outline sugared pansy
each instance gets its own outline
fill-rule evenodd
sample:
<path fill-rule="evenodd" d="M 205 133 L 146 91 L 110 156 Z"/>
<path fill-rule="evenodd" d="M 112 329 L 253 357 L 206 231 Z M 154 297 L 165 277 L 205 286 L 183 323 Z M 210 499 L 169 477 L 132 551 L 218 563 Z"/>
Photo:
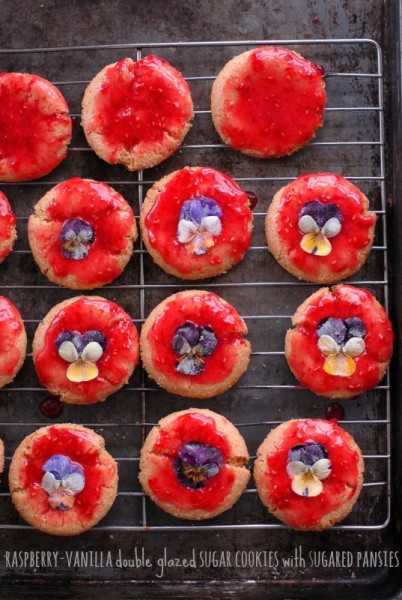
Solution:
<path fill-rule="evenodd" d="M 107 340 L 103 333 L 97 330 L 90 330 L 82 334 L 78 331 L 64 331 L 59 334 L 54 342 L 59 355 L 62 359 L 69 363 L 66 373 L 67 378 L 71 381 L 77 383 L 94 380 L 98 375 L 99 371 L 96 363 L 102 356 L 107 344 Z"/>
<path fill-rule="evenodd" d="M 203 488 L 206 484 L 208 479 L 218 474 L 223 466 L 224 461 L 221 451 L 216 447 L 197 442 L 189 442 L 181 447 L 174 462 L 174 468 L 180 482 L 185 486 L 194 489 L 198 489 Z"/>
<path fill-rule="evenodd" d="M 172 349 L 181 356 L 176 362 L 176 371 L 185 375 L 197 375 L 203 372 L 205 368 L 205 364 L 203 358 L 211 355 L 214 351 L 217 345 L 217 339 L 211 326 L 198 326 L 192 322 L 187 321 L 177 329 L 172 340 Z"/>
<path fill-rule="evenodd" d="M 331 474 L 331 464 L 328 458 L 328 453 L 325 447 L 321 444 L 314 442 L 293 446 L 288 454 L 287 472 L 292 481 L 291 488 L 298 496 L 313 497 L 317 496 L 322 492 L 323 488 L 322 480 L 326 479 Z"/>
<path fill-rule="evenodd" d="M 222 211 L 218 203 L 213 199 L 201 197 L 185 201 L 181 209 L 177 232 L 177 240 L 184 245 L 186 249 L 190 254 L 201 255 L 206 253 L 215 243 L 214 237 L 218 236 L 221 233 L 222 227 L 221 221 Z"/>
<path fill-rule="evenodd" d="M 85 221 L 78 218 L 74 218 L 65 221 L 62 227 L 60 235 L 61 244 L 61 253 L 67 258 L 75 260 L 80 260 L 86 258 L 89 252 L 89 248 L 95 239 L 95 234 L 93 228 Z"/>
<path fill-rule="evenodd" d="M 67 456 L 59 454 L 52 456 L 43 466 L 44 475 L 41 482 L 43 490 L 49 495 L 48 500 L 52 509 L 61 510 L 68 510 L 73 507 L 75 500 L 75 495 L 82 491 L 85 486 L 85 479 L 84 472 L 80 464 L 73 461 Z"/>
<path fill-rule="evenodd" d="M 362 320 L 357 317 L 353 317 L 343 320 L 330 317 L 320 322 L 316 330 L 318 338 L 318 346 L 320 350 L 326 358 L 323 367 L 324 371 L 331 375 L 347 377 L 353 375 L 357 369 L 355 358 L 361 355 L 365 350 L 365 344 L 366 328 Z"/>
<path fill-rule="evenodd" d="M 332 249 L 331 242 L 328 240 L 338 235 L 342 228 L 343 216 L 341 211 L 335 203 L 329 203 L 325 204 L 318 200 L 314 200 L 305 204 L 300 211 L 299 215 L 298 226 L 303 235 L 300 245 L 305 252 L 319 256 L 325 256 L 329 255 Z"/>

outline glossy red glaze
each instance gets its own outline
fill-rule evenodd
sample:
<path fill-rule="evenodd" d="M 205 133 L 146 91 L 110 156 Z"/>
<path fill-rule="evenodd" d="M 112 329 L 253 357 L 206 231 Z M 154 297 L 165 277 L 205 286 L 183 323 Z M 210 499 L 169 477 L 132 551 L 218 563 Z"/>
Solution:
<path fill-rule="evenodd" d="M 38 518 L 43 519 L 45 515 L 49 518 L 64 520 L 69 519 L 80 520 L 91 519 L 98 506 L 103 491 L 102 486 L 106 486 L 116 476 L 116 466 L 113 460 L 106 464 L 100 460 L 98 447 L 94 443 L 90 435 L 84 432 L 66 427 L 60 428 L 50 427 L 46 433 L 36 438 L 21 467 L 20 474 L 20 486 L 28 491 L 28 500 L 34 504 L 33 511 L 38 514 Z M 85 488 L 75 496 L 75 500 L 73 508 L 67 511 L 60 511 L 52 509 L 48 501 L 49 496 L 43 489 L 41 484 L 44 473 L 43 467 L 47 460 L 58 453 L 69 457 L 73 461 L 79 463 L 83 469 L 85 478 Z"/>
<path fill-rule="evenodd" d="M 14 240 L 16 221 L 16 217 L 12 211 L 9 203 L 5 195 L 0 191 L 0 261 L 10 254 Z"/>
<path fill-rule="evenodd" d="M 164 60 L 152 54 L 134 63 L 131 59 L 123 59 L 107 68 L 98 90 L 95 102 L 95 112 L 88 129 L 88 133 L 96 132 L 101 134 L 109 152 L 109 162 L 113 163 L 117 161 L 119 152 L 123 149 L 137 154 L 158 153 L 158 147 L 171 145 L 175 148 L 177 139 L 182 137 L 184 128 L 192 115 L 192 104 L 189 94 L 189 87 L 180 73 Z"/>
<path fill-rule="evenodd" d="M 326 288 L 322 290 L 308 303 L 303 312 L 302 318 L 298 320 L 298 326 L 290 336 L 291 344 L 288 360 L 291 367 L 300 383 L 318 394 L 333 390 L 349 390 L 356 395 L 375 386 L 379 381 L 379 368 L 381 363 L 389 361 L 392 354 L 394 336 L 391 323 L 385 311 L 367 290 L 345 285 L 335 286 L 331 292 Z M 366 348 L 362 355 L 354 358 L 357 368 L 354 374 L 348 377 L 329 375 L 323 369 L 325 357 L 318 348 L 318 337 L 316 331 L 318 324 L 324 319 L 330 317 L 344 320 L 351 317 L 359 317 L 365 325 L 367 334 L 364 339 Z"/>
<path fill-rule="evenodd" d="M 252 233 L 251 229 L 252 215 L 247 194 L 230 177 L 210 167 L 205 167 L 192 170 L 187 168 L 177 171 L 170 180 L 164 186 L 146 216 L 144 222 L 148 233 L 149 243 L 159 254 L 165 262 L 183 275 L 192 272 L 197 272 L 207 265 L 221 264 L 222 258 L 230 256 L 234 264 L 242 259 L 251 242 Z M 185 201 L 197 197 L 205 197 L 215 200 L 219 205 L 222 211 L 221 223 L 222 231 L 219 236 L 214 237 L 215 245 L 202 255 L 193 255 L 186 250 L 185 245 L 177 241 L 177 232 L 181 209 Z"/>
<path fill-rule="evenodd" d="M 275 226 L 288 260 L 305 273 L 315 275 L 323 268 L 328 269 L 335 274 L 354 267 L 359 261 L 359 253 L 371 243 L 371 230 L 376 220 L 375 213 L 367 213 L 366 205 L 367 201 L 365 197 L 359 189 L 341 176 L 331 173 L 303 174 L 293 182 L 287 185 L 283 192 L 278 210 L 275 217 Z M 343 217 L 342 228 L 339 234 L 330 239 L 332 250 L 328 256 L 319 256 L 307 253 L 299 246 L 303 236 L 298 226 L 300 210 L 306 204 L 317 199 L 324 204 L 335 203 L 341 210 Z"/>
<path fill-rule="evenodd" d="M 29 180 L 40 177 L 55 168 L 67 154 L 66 146 L 70 140 L 72 128 L 71 120 L 68 114 L 68 107 L 60 91 L 46 80 L 36 75 L 13 73 L 0 73 L 0 180 L 13 181 Z"/>
<path fill-rule="evenodd" d="M 46 330 L 44 347 L 38 351 L 34 360 L 37 373 L 42 384 L 50 389 L 58 388 L 85 397 L 87 403 L 97 402 L 97 395 L 126 379 L 130 367 L 137 364 L 139 356 L 138 333 L 130 317 L 116 304 L 103 299 L 91 298 L 80 298 L 60 310 Z M 107 346 L 102 356 L 96 363 L 100 373 L 97 378 L 91 381 L 79 383 L 72 382 L 67 379 L 66 374 L 68 363 L 59 356 L 55 344 L 55 340 L 60 332 L 76 330 L 82 333 L 95 328 L 105 334 Z"/>
<path fill-rule="evenodd" d="M 166 304 L 163 311 L 156 319 L 148 334 L 148 340 L 151 345 L 153 367 L 168 377 L 170 381 L 181 381 L 190 380 L 200 384 L 212 384 L 224 380 L 232 371 L 236 363 L 238 354 L 238 346 L 247 343 L 243 338 L 245 326 L 237 311 L 213 293 L 184 296 L 179 292 L 174 298 Z M 191 321 L 198 326 L 211 326 L 218 340 L 217 346 L 212 355 L 203 358 L 205 365 L 205 370 L 198 375 L 194 376 L 182 374 L 176 371 L 175 366 L 179 356 L 172 348 L 172 340 L 178 328 L 187 321 Z"/>
<path fill-rule="evenodd" d="M 208 479 L 204 487 L 197 490 L 186 487 L 179 480 L 174 469 L 174 462 L 180 448 L 185 444 L 191 442 L 198 442 L 219 448 L 226 462 L 231 456 L 231 450 L 230 445 L 224 434 L 217 430 L 214 419 L 197 413 L 189 413 L 180 416 L 165 429 L 161 430 L 149 456 L 150 464 L 152 468 L 149 484 L 152 491 L 160 501 L 169 503 L 182 510 L 198 510 L 213 511 L 222 504 L 232 488 L 235 476 L 232 470 L 225 463 L 217 475 Z"/>
<path fill-rule="evenodd" d="M 286 429 L 282 439 L 278 446 L 266 455 L 266 469 L 264 482 L 265 488 L 264 492 L 271 503 L 286 513 L 286 522 L 291 526 L 299 529 L 313 527 L 317 525 L 323 517 L 339 508 L 354 496 L 358 483 L 358 470 L 359 454 L 350 447 L 352 440 L 350 435 L 335 423 L 323 420 L 292 421 Z M 322 481 L 323 490 L 319 496 L 309 498 L 297 495 L 291 488 L 292 479 L 288 475 L 286 470 L 289 450 L 295 445 L 308 443 L 313 442 L 322 444 L 327 450 L 332 469 L 330 475 Z"/>
<path fill-rule="evenodd" d="M 134 215 L 125 199 L 106 184 L 76 177 L 59 184 L 54 191 L 54 196 L 46 209 L 46 221 L 35 227 L 33 232 L 39 253 L 45 257 L 57 277 L 73 276 L 77 282 L 90 286 L 96 283 L 103 284 L 113 280 L 120 274 L 122 269 L 120 264 L 121 256 L 125 251 L 129 251 L 134 221 Z M 94 230 L 96 240 L 90 245 L 87 257 L 80 260 L 74 260 L 63 255 L 61 251 L 62 243 L 60 236 L 64 221 L 79 218 L 87 222 Z"/>
<path fill-rule="evenodd" d="M 326 98 L 322 75 L 314 64 L 288 49 L 273 47 L 262 47 L 250 52 L 245 65 L 241 69 L 241 75 L 228 77 L 223 86 L 222 93 L 224 98 L 220 112 L 220 129 L 224 138 L 228 138 L 230 146 L 239 150 L 254 150 L 266 157 L 274 156 L 278 157 L 291 153 L 310 141 L 317 128 L 321 126 Z"/>
<path fill-rule="evenodd" d="M 16 367 L 21 359 L 21 352 L 19 340 L 21 336 L 25 337 L 23 321 L 18 310 L 12 302 L 3 296 L 0 296 L 0 337 L 1 341 L 0 354 L 0 376 L 11 376 L 14 372 Z"/>

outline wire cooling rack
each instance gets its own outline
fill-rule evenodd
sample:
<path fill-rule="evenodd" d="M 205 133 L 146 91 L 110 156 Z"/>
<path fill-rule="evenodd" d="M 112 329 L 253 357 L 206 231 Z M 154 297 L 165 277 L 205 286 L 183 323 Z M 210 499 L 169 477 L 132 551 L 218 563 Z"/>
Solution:
<path fill-rule="evenodd" d="M 78 422 L 93 428 L 105 437 L 107 447 L 119 464 L 120 481 L 118 497 L 112 510 L 95 530 L 118 531 L 285 528 L 269 515 L 259 501 L 253 480 L 235 507 L 215 520 L 196 524 L 171 518 L 145 497 L 137 481 L 140 447 L 151 426 L 166 414 L 195 405 L 221 412 L 239 427 L 252 455 L 271 428 L 290 418 L 324 417 L 328 402 L 299 387 L 286 365 L 283 348 L 285 332 L 298 305 L 317 288 L 312 284 L 297 281 L 281 269 L 267 252 L 263 227 L 266 210 L 275 191 L 304 172 L 336 171 L 364 190 L 378 216 L 375 243 L 367 263 L 349 283 L 368 288 L 388 309 L 387 251 L 382 58 L 379 45 L 371 39 L 339 40 L 272 40 L 195 43 L 157 43 L 0 50 L 0 68 L 4 71 L 34 72 L 56 83 L 66 97 L 75 123 L 72 143 L 66 160 L 46 178 L 32 182 L 2 185 L 18 217 L 19 242 L 0 270 L 0 291 L 20 307 L 31 342 L 37 324 L 54 304 L 73 296 L 74 292 L 54 286 L 41 275 L 32 258 L 27 241 L 26 223 L 35 203 L 50 187 L 74 175 L 108 182 L 128 199 L 137 215 L 147 190 L 160 177 L 186 165 L 209 165 L 229 173 L 244 189 L 254 191 L 260 199 L 254 214 L 254 239 L 245 259 L 226 275 L 194 284 L 175 279 L 155 267 L 140 241 L 122 277 L 95 293 L 122 304 L 139 328 L 153 307 L 173 292 L 189 288 L 211 289 L 233 303 L 247 323 L 253 352 L 249 369 L 236 386 L 226 394 L 207 401 L 191 401 L 160 391 L 139 367 L 128 385 L 104 403 L 88 407 L 66 406 L 62 415 L 53 421 L 45 419 L 37 407 L 49 394 L 38 384 L 30 353 L 22 370 L 13 383 L 0 391 L 0 435 L 5 442 L 7 468 L 14 450 L 23 437 L 38 428 L 56 422 Z M 257 160 L 229 150 L 219 139 L 211 124 L 209 99 L 212 82 L 228 59 L 248 49 L 267 44 L 291 47 L 314 62 L 324 65 L 328 98 L 324 126 L 308 146 L 290 157 L 269 161 Z M 129 173 L 119 166 L 110 166 L 98 159 L 86 143 L 79 124 L 80 104 L 86 84 L 102 67 L 128 55 L 138 59 L 149 53 L 159 54 L 178 68 L 189 82 L 195 106 L 195 122 L 181 149 L 166 162 L 152 170 Z M 390 433 L 390 375 L 379 385 L 359 398 L 344 402 L 345 418 L 341 423 L 361 446 L 366 462 L 366 475 L 362 495 L 348 519 L 334 529 L 364 530 L 383 529 L 390 521 Z M 7 477 L 3 475 L 0 491 L 0 530 L 28 528 L 14 511 L 7 486 Z"/>

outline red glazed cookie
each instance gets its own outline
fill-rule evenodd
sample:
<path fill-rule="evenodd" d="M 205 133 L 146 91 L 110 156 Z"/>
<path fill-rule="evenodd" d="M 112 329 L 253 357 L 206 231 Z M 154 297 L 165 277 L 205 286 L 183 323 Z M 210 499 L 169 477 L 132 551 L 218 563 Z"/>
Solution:
<path fill-rule="evenodd" d="M 65 157 L 67 153 L 67 147 L 71 139 L 72 125 L 67 104 L 60 91 L 48 81 L 36 75 L 24 73 L 0 73 L 0 181 L 24 181 L 39 178 L 53 170 Z"/>
<path fill-rule="evenodd" d="M 150 314 L 141 331 L 141 358 L 148 375 L 167 391 L 187 397 L 196 398 L 209 398 L 226 391 L 235 384 L 248 367 L 251 351 L 249 342 L 243 337 L 247 332 L 247 327 L 237 312 L 231 305 L 215 294 L 203 291 L 195 290 L 180 292 L 169 297 L 159 304 Z"/>
<path fill-rule="evenodd" d="M 72 404 L 88 404 L 104 400 L 127 383 L 138 362 L 139 356 L 138 333 L 128 314 L 118 305 L 103 298 L 95 296 L 88 297 L 82 296 L 66 300 L 52 308 L 37 328 L 33 342 L 33 359 L 38 376 L 42 384 L 55 396 L 59 396 L 61 401 Z"/>
<path fill-rule="evenodd" d="M 116 497 L 118 480 L 117 466 L 114 460 L 106 450 L 103 438 L 90 429 L 78 425 L 68 424 L 59 424 L 39 429 L 26 437 L 17 448 L 10 465 L 9 482 L 12 500 L 21 517 L 34 527 L 46 533 L 63 536 L 73 536 L 88 530 L 100 521 L 110 509 Z"/>
<path fill-rule="evenodd" d="M 247 485 L 250 475 L 246 465 L 248 461 L 248 452 L 244 440 L 237 429 L 224 417 L 210 410 L 190 409 L 174 413 L 162 419 L 150 432 L 141 451 L 139 480 L 145 491 L 156 504 L 167 512 L 178 518 L 197 520 L 212 518 L 231 508 L 239 498 Z"/>
<path fill-rule="evenodd" d="M 326 97 L 324 80 L 320 71 L 315 65 L 292 50 L 278 47 L 260 47 L 237 56 L 230 60 L 218 75 L 213 85 L 211 99 L 212 117 L 215 127 L 223 141 L 231 147 L 246 154 L 260 158 L 280 157 L 291 154 L 311 141 L 317 131 L 322 125 Z"/>
<path fill-rule="evenodd" d="M 287 331 L 285 343 L 285 352 L 290 368 L 301 384 L 317 394 L 329 398 L 350 398 L 356 396 L 378 384 L 387 370 L 392 354 L 394 336 L 391 323 L 384 309 L 372 295 L 366 290 L 347 285 L 338 285 L 331 289 L 323 288 L 313 294 L 300 305 L 292 319 L 293 328 Z"/>
<path fill-rule="evenodd" d="M 23 364 L 26 355 L 27 337 L 23 321 L 20 313 L 14 304 L 6 297 L 0 296 L 0 337 L 1 341 L 0 354 L 0 389 L 13 380 Z"/>
<path fill-rule="evenodd" d="M 328 173 L 302 175 L 276 193 L 267 213 L 265 225 L 265 230 L 269 249 L 282 267 L 298 278 L 317 283 L 334 283 L 346 278 L 357 272 L 366 260 L 373 242 L 376 215 L 368 210 L 368 199 L 358 188 L 339 175 Z"/>
<path fill-rule="evenodd" d="M 178 149 L 190 127 L 190 122 L 193 116 L 193 107 L 189 87 L 181 74 L 166 61 L 152 54 L 136 62 L 129 58 L 123 59 L 102 69 L 91 82 L 85 92 L 82 105 L 82 124 L 87 141 L 99 157 L 111 164 L 120 163 L 131 171 L 153 167 L 166 159 Z"/>
<path fill-rule="evenodd" d="M 123 197 L 108 185 L 91 180 L 75 177 L 57 185 L 44 195 L 35 207 L 35 214 L 30 216 L 28 224 L 28 236 L 33 255 L 42 272 L 50 281 L 72 289 L 91 289 L 102 286 L 112 281 L 121 274 L 132 254 L 133 244 L 137 237 L 137 230 L 134 215 L 129 205 Z"/>
<path fill-rule="evenodd" d="M 2 440 L 0 438 L 0 474 L 3 472 L 4 468 L 5 459 L 4 450 L 4 444 Z"/>
<path fill-rule="evenodd" d="M 342 520 L 350 513 L 359 496 L 363 483 L 364 462 L 361 451 L 349 433 L 334 422 L 316 419 L 292 420 L 284 423 L 272 430 L 258 449 L 254 469 L 254 476 L 258 492 L 262 502 L 274 516 L 294 529 L 319 531 L 330 527 Z"/>
<path fill-rule="evenodd" d="M 250 244 L 252 233 L 252 215 L 247 194 L 228 176 L 210 167 L 186 167 L 167 176 L 156 183 L 148 192 L 141 211 L 140 223 L 143 240 L 154 261 L 167 272 L 183 279 L 200 279 L 214 276 L 226 271 L 242 259 Z"/>
<path fill-rule="evenodd" d="M 17 237 L 16 224 L 16 217 L 11 208 L 6 196 L 0 191 L 0 263 L 11 253 L 13 245 Z"/>

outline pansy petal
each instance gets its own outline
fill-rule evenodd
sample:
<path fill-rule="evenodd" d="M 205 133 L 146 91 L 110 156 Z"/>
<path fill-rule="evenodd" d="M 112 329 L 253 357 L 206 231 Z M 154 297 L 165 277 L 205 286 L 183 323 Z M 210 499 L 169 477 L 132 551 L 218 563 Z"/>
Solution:
<path fill-rule="evenodd" d="M 329 255 L 332 249 L 331 243 L 329 241 L 322 233 L 318 232 L 319 233 L 308 233 L 304 235 L 300 243 L 301 248 L 307 253 L 312 254 L 319 256 L 325 256 Z"/>
<path fill-rule="evenodd" d="M 303 462 L 299 461 L 291 461 L 287 463 L 287 468 L 286 466 L 287 474 L 292 478 L 293 478 L 297 476 L 306 472 L 307 468 L 305 464 Z"/>
<path fill-rule="evenodd" d="M 305 473 L 297 475 L 292 481 L 291 487 L 294 492 L 300 496 L 311 497 L 317 496 L 321 493 L 323 489 L 323 485 L 319 479 L 308 469 Z"/>
<path fill-rule="evenodd" d="M 203 207 L 201 201 L 196 199 L 191 201 L 190 208 L 190 217 L 193 222 L 198 225 L 201 223 L 201 220 L 203 216 Z"/>
<path fill-rule="evenodd" d="M 66 489 L 60 488 L 50 495 L 48 499 L 51 508 L 58 510 L 68 510 L 72 508 L 74 504 L 75 500 L 74 495 L 70 494 Z"/>
<path fill-rule="evenodd" d="M 184 375 L 197 375 L 204 371 L 205 367 L 203 360 L 199 357 L 192 355 L 185 355 L 183 358 L 178 360 L 176 364 L 176 371 Z"/>
<path fill-rule="evenodd" d="M 54 492 L 61 484 L 61 480 L 56 479 L 53 473 L 52 473 L 48 471 L 44 475 L 41 483 L 42 487 L 46 493 L 50 494 Z"/>
<path fill-rule="evenodd" d="M 327 459 L 321 459 L 317 461 L 311 466 L 311 471 L 319 480 L 323 480 L 325 479 L 330 475 L 331 471 L 331 462 Z"/>
<path fill-rule="evenodd" d="M 71 471 L 71 462 L 68 456 L 57 454 L 50 457 L 43 466 L 43 471 L 48 471 L 53 473 L 62 479 L 66 475 L 68 475 Z"/>
<path fill-rule="evenodd" d="M 64 360 L 70 363 L 75 362 L 78 358 L 78 354 L 77 350 L 72 341 L 63 341 L 58 350 L 59 356 Z"/>
<path fill-rule="evenodd" d="M 93 363 L 80 359 L 77 360 L 77 361 L 69 365 L 66 374 L 68 380 L 72 382 L 79 383 L 94 380 L 98 375 L 99 371 L 97 366 Z"/>
<path fill-rule="evenodd" d="M 89 243 L 93 242 L 94 238 L 94 233 L 93 229 L 89 226 L 83 226 L 82 228 L 77 235 L 77 240 L 83 243 Z"/>
<path fill-rule="evenodd" d="M 351 357 L 356 357 L 361 355 L 365 350 L 365 341 L 360 337 L 353 337 L 348 340 L 343 348 L 344 353 Z"/>
<path fill-rule="evenodd" d="M 334 237 L 340 233 L 342 226 L 340 222 L 336 217 L 332 217 L 325 223 L 321 230 L 322 234 L 328 238 L 330 238 Z"/>
<path fill-rule="evenodd" d="M 197 229 L 197 225 L 191 221 L 182 219 L 178 222 L 177 238 L 180 243 L 187 243 L 192 240 Z"/>
<path fill-rule="evenodd" d="M 221 233 L 222 227 L 219 217 L 215 216 L 207 216 L 202 219 L 200 227 L 201 232 L 207 231 L 211 236 L 217 236 Z"/>
<path fill-rule="evenodd" d="M 298 226 L 301 232 L 306 234 L 309 233 L 318 233 L 320 228 L 312 216 L 308 215 L 305 215 L 300 218 L 298 222 Z"/>
<path fill-rule="evenodd" d="M 317 345 L 320 350 L 323 354 L 327 356 L 331 354 L 335 354 L 340 351 L 340 347 L 333 337 L 329 335 L 324 334 L 319 337 Z"/>
<path fill-rule="evenodd" d="M 323 368 L 325 372 L 331 375 L 338 376 L 348 377 L 354 374 L 356 370 L 356 364 L 353 358 L 342 353 L 327 355 Z"/>
<path fill-rule="evenodd" d="M 81 474 L 77 473 L 72 473 L 64 478 L 62 482 L 62 486 L 66 489 L 75 494 L 79 493 L 84 489 L 85 485 L 85 478 Z"/>
<path fill-rule="evenodd" d="M 94 341 L 87 344 L 84 348 L 82 352 L 82 357 L 84 361 L 96 362 L 100 359 L 103 354 L 103 350 L 101 345 Z"/>

